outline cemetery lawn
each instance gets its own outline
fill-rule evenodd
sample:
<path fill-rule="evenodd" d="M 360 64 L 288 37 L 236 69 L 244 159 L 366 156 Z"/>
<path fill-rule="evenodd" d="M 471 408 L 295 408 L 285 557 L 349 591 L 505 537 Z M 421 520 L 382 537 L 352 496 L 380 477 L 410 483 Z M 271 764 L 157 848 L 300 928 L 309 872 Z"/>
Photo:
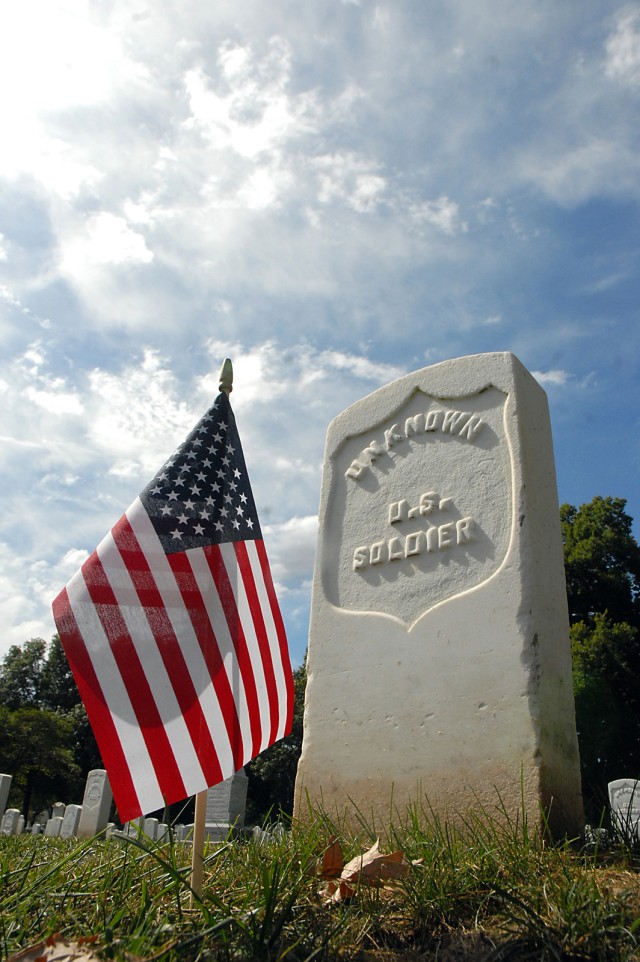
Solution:
<path fill-rule="evenodd" d="M 353 960 L 359 962 L 510 960 L 640 960 L 640 853 L 622 842 L 605 851 L 587 850 L 576 843 L 548 844 L 521 825 L 506 827 L 484 815 L 457 830 L 432 818 L 426 827 L 410 819 L 402 828 L 380 833 L 380 852 L 394 857 L 355 872 L 341 899 L 338 876 L 344 862 L 369 850 L 377 835 L 363 824 L 356 834 L 320 815 L 274 839 L 231 841 L 206 850 L 204 896 L 192 906 L 189 888 L 190 847 L 179 843 L 159 846 L 144 839 L 77 842 L 29 835 L 0 838 L 0 952 L 4 960 L 32 947 L 21 959 L 31 962 L 64 950 L 67 960 L 194 962 L 198 960 Z M 327 888 L 339 894 L 327 902 Z"/>

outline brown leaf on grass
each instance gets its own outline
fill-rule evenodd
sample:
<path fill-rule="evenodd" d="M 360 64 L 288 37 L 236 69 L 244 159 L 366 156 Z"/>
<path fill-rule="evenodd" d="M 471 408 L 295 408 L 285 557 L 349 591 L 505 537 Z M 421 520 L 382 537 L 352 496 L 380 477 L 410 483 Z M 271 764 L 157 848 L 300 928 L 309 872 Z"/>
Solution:
<path fill-rule="evenodd" d="M 382 884 L 387 880 L 404 877 L 408 873 L 409 865 L 401 851 L 383 855 L 379 850 L 379 839 L 374 844 L 368 852 L 351 860 L 342 870 L 341 878 L 350 881 L 357 881 L 372 885 Z"/>
<path fill-rule="evenodd" d="M 341 846 L 338 840 L 334 837 L 332 837 L 317 866 L 317 872 L 321 879 L 333 879 L 340 875 L 344 865 L 344 860 Z"/>
<path fill-rule="evenodd" d="M 321 894 L 325 895 L 325 904 L 342 901 L 353 897 L 356 893 L 356 889 L 343 880 L 332 880 L 327 883 Z"/>
<path fill-rule="evenodd" d="M 75 941 L 67 941 L 58 933 L 57 933 L 47 939 L 27 948 L 12 956 L 7 962 L 99 962 L 97 955 L 88 947 L 97 941 L 97 936 L 81 937 Z"/>
<path fill-rule="evenodd" d="M 401 851 L 385 854 L 379 851 L 379 840 L 365 853 L 354 858 L 345 865 L 342 865 L 342 850 L 337 841 L 333 838 L 324 854 L 318 869 L 320 877 L 328 880 L 323 892 L 327 901 L 337 902 L 355 895 L 357 886 L 361 884 L 377 887 L 383 887 L 385 883 L 405 877 L 411 867 Z"/>

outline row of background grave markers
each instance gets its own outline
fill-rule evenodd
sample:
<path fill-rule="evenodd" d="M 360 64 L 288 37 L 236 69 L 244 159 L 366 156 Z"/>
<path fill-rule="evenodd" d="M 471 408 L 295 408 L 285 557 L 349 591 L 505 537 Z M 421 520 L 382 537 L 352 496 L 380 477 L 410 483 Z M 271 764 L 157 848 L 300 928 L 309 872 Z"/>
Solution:
<path fill-rule="evenodd" d="M 88 773 L 82 805 L 57 803 L 52 808 L 51 816 L 46 821 L 36 820 L 26 829 L 32 834 L 42 834 L 49 837 L 90 838 L 104 831 L 110 833 L 116 826 L 108 821 L 112 803 L 112 794 L 106 771 L 97 769 Z M 248 779 L 242 768 L 230 778 L 208 790 L 205 823 L 205 831 L 210 840 L 219 840 L 227 837 L 230 831 L 241 829 L 244 825 Z M 0 773 L 0 835 L 18 835 L 25 831 L 25 818 L 18 809 L 6 809 L 12 776 Z M 154 841 L 160 841 L 168 831 L 168 826 L 157 819 L 140 817 L 124 826 L 126 832 L 130 834 L 142 832 Z M 173 825 L 174 837 L 179 841 L 189 839 L 193 828 L 191 825 Z"/>
<path fill-rule="evenodd" d="M 106 771 L 94 770 L 88 774 L 82 805 L 57 803 L 53 807 L 51 816 L 45 823 L 36 820 L 29 828 L 31 833 L 70 838 L 87 838 L 115 828 L 115 824 L 108 821 L 112 800 L 112 795 Z M 207 836 L 214 841 L 226 838 L 230 832 L 244 827 L 248 779 L 242 768 L 232 777 L 208 790 L 205 822 Z M 629 839 L 640 839 L 640 780 L 625 778 L 610 782 L 608 786 L 613 828 Z M 21 835 L 25 829 L 25 819 L 18 809 L 6 809 L 11 780 L 11 775 L 0 774 L 0 835 Z M 150 840 L 161 841 L 168 832 L 169 826 L 155 818 L 138 818 L 124 827 L 128 834 L 143 832 Z M 179 841 L 190 840 L 193 824 L 173 825 L 174 837 Z"/>

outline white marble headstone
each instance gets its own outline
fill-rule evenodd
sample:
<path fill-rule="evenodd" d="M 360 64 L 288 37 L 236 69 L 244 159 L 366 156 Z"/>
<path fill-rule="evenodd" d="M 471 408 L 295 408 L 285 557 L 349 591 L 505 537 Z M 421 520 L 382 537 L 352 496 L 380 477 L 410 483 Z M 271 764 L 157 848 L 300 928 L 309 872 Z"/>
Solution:
<path fill-rule="evenodd" d="M 144 833 L 149 839 L 154 841 L 157 839 L 159 822 L 158 818 L 152 817 L 146 817 L 143 826 Z"/>
<path fill-rule="evenodd" d="M 63 820 L 63 816 L 52 816 L 46 823 L 44 831 L 44 835 L 48 837 L 57 837 L 60 833 Z"/>
<path fill-rule="evenodd" d="M 21 817 L 20 811 L 16 809 L 7 809 L 4 813 L 0 827 L 0 834 L 5 835 L 15 835 L 19 834 L 19 821 Z"/>
<path fill-rule="evenodd" d="M 211 837 L 216 829 L 224 828 L 224 836 L 228 833 L 230 825 L 238 828 L 243 826 L 246 806 L 248 779 L 243 768 L 229 778 L 207 790 L 206 812 L 205 819 L 207 833 Z"/>
<path fill-rule="evenodd" d="M 7 774 L 0 774 L 0 819 L 3 817 L 7 804 L 9 792 L 11 786 L 12 776 Z"/>
<path fill-rule="evenodd" d="M 77 837 L 82 838 L 93 837 L 104 830 L 108 824 L 112 801 L 112 792 L 106 771 L 99 769 L 89 771 L 86 781 L 80 820 L 77 831 Z"/>
<path fill-rule="evenodd" d="M 60 828 L 59 836 L 63 838 L 75 838 L 77 835 L 82 812 L 82 806 L 74 804 L 69 804 L 66 807 Z"/>
<path fill-rule="evenodd" d="M 624 778 L 612 781 L 608 785 L 608 789 L 613 827 L 628 841 L 640 838 L 640 780 Z"/>
<path fill-rule="evenodd" d="M 498 804 L 514 817 L 522 814 L 522 798 L 528 818 L 538 821 L 541 802 L 555 831 L 578 831 L 583 820 L 571 674 L 567 607 L 555 473 L 547 401 L 544 391 L 513 355 L 505 353 L 460 358 L 418 371 L 382 388 L 341 413 L 329 426 L 323 477 L 307 668 L 304 741 L 296 785 L 296 812 L 305 810 L 306 797 L 328 809 L 344 811 L 355 803 L 365 815 L 383 816 L 415 804 L 450 816 L 484 805 L 493 813 Z"/>

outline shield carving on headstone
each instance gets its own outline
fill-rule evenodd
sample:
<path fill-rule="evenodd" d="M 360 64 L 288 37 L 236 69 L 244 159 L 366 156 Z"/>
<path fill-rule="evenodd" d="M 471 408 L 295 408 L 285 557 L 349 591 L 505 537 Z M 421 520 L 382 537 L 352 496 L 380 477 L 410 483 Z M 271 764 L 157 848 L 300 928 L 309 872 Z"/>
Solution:
<path fill-rule="evenodd" d="M 484 584 L 500 569 L 506 558 L 514 524 L 511 446 L 505 419 L 506 394 L 490 386 L 474 394 L 453 398 L 437 398 L 415 388 L 394 410 L 376 412 L 370 423 L 357 425 L 357 431 L 348 435 L 331 457 L 331 485 L 325 524 L 332 536 L 324 538 L 323 583 L 327 599 L 338 608 L 348 611 L 377 613 L 398 619 L 409 628 L 433 607 Z"/>

